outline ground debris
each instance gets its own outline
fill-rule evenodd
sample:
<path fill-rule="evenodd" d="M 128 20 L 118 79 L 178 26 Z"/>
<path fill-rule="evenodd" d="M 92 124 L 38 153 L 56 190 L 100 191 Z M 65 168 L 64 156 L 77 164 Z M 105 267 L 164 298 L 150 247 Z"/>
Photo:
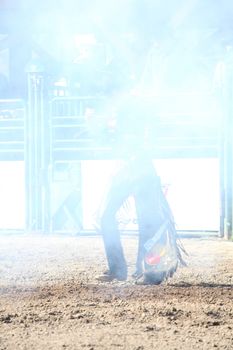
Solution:
<path fill-rule="evenodd" d="M 101 275 L 106 266 L 103 266 L 103 256 L 105 256 L 101 239 L 82 237 L 70 239 L 63 238 L 61 240 L 38 240 L 34 245 L 32 240 L 27 245 L 17 238 L 16 241 L 8 240 L 10 242 L 4 246 L 4 242 L 0 244 L 0 250 L 9 263 L 9 255 L 15 256 L 14 249 L 17 247 L 17 239 L 24 249 L 18 249 L 17 266 L 11 263 L 10 275 L 1 271 L 1 288 L 0 288 L 0 350 L 15 350 L 18 349 L 42 350 L 42 349 L 59 350 L 59 349 L 113 350 L 233 349 L 232 329 L 233 329 L 232 301 L 233 302 L 233 285 L 228 276 L 233 275 L 233 243 L 217 240 L 184 240 L 185 249 L 189 251 L 189 266 L 178 271 L 172 279 L 158 286 L 135 285 L 130 277 L 129 280 L 123 283 L 98 283 L 95 275 Z M 135 238 L 123 238 L 126 254 L 130 267 L 133 269 L 138 241 Z"/>

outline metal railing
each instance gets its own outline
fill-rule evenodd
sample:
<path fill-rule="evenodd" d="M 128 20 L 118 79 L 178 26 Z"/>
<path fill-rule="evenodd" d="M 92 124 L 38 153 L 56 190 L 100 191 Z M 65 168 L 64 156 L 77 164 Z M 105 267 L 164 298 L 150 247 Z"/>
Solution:
<path fill-rule="evenodd" d="M 4 99 L 0 101 L 0 160 L 23 160 L 25 151 L 25 127 L 26 109 L 25 102 L 20 99 Z"/>
<path fill-rule="evenodd" d="M 105 102 L 105 98 L 87 97 L 77 97 L 75 98 L 64 97 L 60 98 L 54 98 L 50 103 L 50 161 L 62 161 L 88 159 L 92 159 L 109 157 L 111 150 L 110 139 L 110 135 L 107 135 L 106 120 L 107 115 L 103 114 Z M 94 109 L 95 113 L 93 120 L 88 120 L 88 110 L 91 110 Z"/>
<path fill-rule="evenodd" d="M 82 231 L 82 206 L 81 161 L 88 159 L 113 159 L 117 156 L 114 151 L 114 133 L 108 129 L 108 115 L 105 107 L 108 102 L 105 98 L 89 97 L 56 97 L 47 102 L 43 92 L 43 75 L 30 74 L 29 79 L 29 99 L 27 107 L 23 100 L 0 100 L 0 160 L 25 160 L 26 218 L 26 229 L 30 231 L 50 232 L 59 231 L 62 225 L 64 229 L 69 231 L 68 225 L 72 226 L 72 231 Z M 219 134 L 221 129 L 214 115 L 212 119 L 205 112 L 196 116 L 195 111 L 189 110 L 185 113 L 175 109 L 172 111 L 162 107 L 170 102 L 163 97 L 160 107 L 160 112 L 152 118 L 149 133 L 150 146 L 154 158 L 211 157 L 218 157 L 219 145 Z M 78 178 L 72 185 L 70 180 L 72 176 Z M 95 115 L 93 120 L 88 113 L 92 113 L 94 109 Z M 63 224 L 59 223 L 64 216 Z"/>
<path fill-rule="evenodd" d="M 53 161 L 58 161 L 88 159 L 112 159 L 116 157 L 114 150 L 114 135 L 107 128 L 107 117 L 105 108 L 106 100 L 102 98 L 84 97 L 76 98 L 62 97 L 53 99 L 50 104 L 50 159 Z M 149 143 L 153 154 L 155 158 L 179 157 L 217 157 L 219 144 L 219 122 L 217 112 L 214 116 L 211 111 L 198 114 L 190 109 L 185 112 L 174 109 L 173 112 L 165 105 L 169 104 L 169 95 L 166 102 L 165 97 L 161 98 L 162 102 L 157 98 L 156 102 L 160 107 L 160 112 L 154 111 L 150 120 L 149 137 Z M 90 107 L 96 109 L 95 120 L 92 125 L 88 124 L 84 110 Z M 210 104 L 214 101 L 208 94 L 207 98 Z"/>

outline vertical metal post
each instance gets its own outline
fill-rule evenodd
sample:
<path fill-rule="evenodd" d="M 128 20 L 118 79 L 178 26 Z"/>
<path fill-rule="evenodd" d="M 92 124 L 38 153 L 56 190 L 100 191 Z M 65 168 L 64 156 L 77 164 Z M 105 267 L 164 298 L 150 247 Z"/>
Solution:
<path fill-rule="evenodd" d="M 48 233 L 52 233 L 53 231 L 53 226 L 52 209 L 53 187 L 54 166 L 53 151 L 53 118 L 54 110 L 56 110 L 56 103 L 54 103 L 53 99 L 49 101 L 48 112 L 48 139 L 47 137 L 48 143 L 48 148 L 49 152 L 47 154 L 49 158 L 48 159 L 48 171 L 47 192 L 47 223 L 47 229 Z"/>
<path fill-rule="evenodd" d="M 26 175 L 27 203 L 27 229 L 31 232 L 46 232 L 46 208 L 47 204 L 46 197 L 46 168 L 46 128 L 45 121 L 44 98 L 44 83 L 43 68 L 40 62 L 32 61 L 27 65 L 28 83 L 28 108 L 26 122 L 26 167 L 25 171 Z"/>
<path fill-rule="evenodd" d="M 221 123 L 220 126 L 219 145 L 219 156 L 218 154 L 219 160 L 219 176 L 220 182 L 219 180 L 220 192 L 220 220 L 219 235 L 220 237 L 224 237 L 225 223 L 225 214 L 226 210 L 225 205 L 225 183 L 224 179 L 225 173 L 224 169 L 225 165 L 224 150 L 224 132 L 223 123 Z"/>
<path fill-rule="evenodd" d="M 227 210 L 227 199 L 226 176 L 226 160 L 227 162 L 226 153 L 226 133 L 227 127 L 228 105 L 228 90 L 226 76 L 225 68 L 226 70 L 225 64 L 221 63 L 221 71 L 220 78 L 218 84 L 218 93 L 217 97 L 219 102 L 221 112 L 220 117 L 219 150 L 219 165 L 220 187 L 220 237 L 224 237 L 228 225 Z"/>
<path fill-rule="evenodd" d="M 229 239 L 233 236 L 233 227 L 232 223 L 233 215 L 233 207 L 232 203 L 233 199 L 233 149 L 232 151 L 233 143 L 233 119 L 232 121 L 233 115 L 233 59 L 232 52 L 227 52 L 225 59 L 224 79 L 222 100 L 223 102 L 223 114 L 222 131 L 221 144 L 222 154 L 220 158 L 220 162 L 221 170 L 223 193 L 222 194 L 222 202 L 224 218 L 223 234 L 224 238 Z"/>

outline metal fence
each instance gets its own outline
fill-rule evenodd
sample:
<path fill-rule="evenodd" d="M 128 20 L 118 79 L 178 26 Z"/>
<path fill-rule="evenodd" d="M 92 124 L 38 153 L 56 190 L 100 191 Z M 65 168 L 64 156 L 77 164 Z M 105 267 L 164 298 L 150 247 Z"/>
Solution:
<path fill-rule="evenodd" d="M 5 99 L 0 101 L 0 160 L 24 160 L 25 154 L 25 130 L 26 112 L 26 108 L 25 103 L 22 99 L 17 99 L 11 100 Z"/>
<path fill-rule="evenodd" d="M 25 160 L 26 218 L 26 230 L 33 232 L 51 232 L 66 231 L 79 232 L 83 231 L 82 216 L 82 161 L 89 159 L 114 159 L 114 135 L 111 123 L 111 113 L 105 106 L 109 103 L 105 98 L 89 97 L 57 97 L 50 99 L 44 95 L 43 74 L 39 72 L 28 74 L 29 96 L 27 106 L 23 100 L 0 100 L 0 160 Z M 156 101 L 157 108 L 149 131 L 150 145 L 154 158 L 209 157 L 218 157 L 219 147 L 219 126 L 218 115 L 207 115 L 205 110 L 197 115 L 195 110 L 190 109 L 180 111 L 178 107 L 174 109 L 174 101 L 185 99 L 187 96 L 164 96 Z M 203 97 L 211 104 L 215 99 L 211 96 Z"/>

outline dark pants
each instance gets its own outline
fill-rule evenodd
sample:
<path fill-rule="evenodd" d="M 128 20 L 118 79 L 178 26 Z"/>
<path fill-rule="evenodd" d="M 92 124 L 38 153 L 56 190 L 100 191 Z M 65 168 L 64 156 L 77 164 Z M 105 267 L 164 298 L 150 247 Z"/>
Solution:
<path fill-rule="evenodd" d="M 138 159 L 128 162 L 114 178 L 108 193 L 101 221 L 101 229 L 103 237 L 107 260 L 110 272 L 117 277 L 123 278 L 127 278 L 127 266 L 120 238 L 116 216 L 117 212 L 129 196 L 134 196 L 138 224 L 139 234 L 138 251 L 136 263 L 136 270 L 140 273 L 142 270 L 142 263 L 144 255 L 144 245 L 147 240 L 153 236 L 160 225 L 162 221 L 159 212 L 159 194 L 161 190 L 159 179 L 155 171 L 152 161 L 141 159 Z"/>

